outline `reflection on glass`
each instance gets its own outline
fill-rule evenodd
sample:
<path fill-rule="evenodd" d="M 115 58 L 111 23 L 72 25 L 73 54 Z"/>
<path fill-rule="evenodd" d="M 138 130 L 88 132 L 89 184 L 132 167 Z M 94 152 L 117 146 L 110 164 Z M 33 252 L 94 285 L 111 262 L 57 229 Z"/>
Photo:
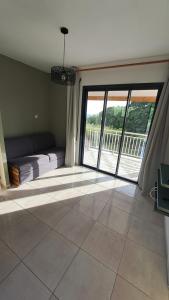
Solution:
<path fill-rule="evenodd" d="M 127 101 L 128 91 L 109 91 L 108 93 L 106 113 L 105 114 L 105 119 L 103 135 L 101 151 L 100 162 L 100 168 L 101 170 L 109 172 L 115 174 L 118 157 L 121 138 L 125 112 L 126 106 Z"/>
<path fill-rule="evenodd" d="M 137 181 L 140 170 L 142 159 L 143 159 L 144 151 L 154 112 L 157 94 L 158 90 L 135 90 L 131 92 L 131 96 L 130 101 L 128 107 L 125 125 L 124 132 L 123 142 L 118 172 L 118 175 L 131 180 Z"/>
<path fill-rule="evenodd" d="M 101 92 L 97 91 L 99 92 L 88 92 L 87 104 L 86 121 L 85 134 L 84 149 L 83 164 L 94 167 L 97 167 L 98 152 L 99 148 L 100 138 L 101 125 L 104 99 L 105 92 Z"/>
<path fill-rule="evenodd" d="M 127 103 L 128 94 L 128 90 L 124 91 L 108 91 L 107 96 L 107 100 L 105 109 L 103 114 L 105 91 L 88 92 L 87 101 L 86 121 L 84 147 L 83 160 L 83 164 L 94 167 L 98 167 L 98 169 L 135 181 L 137 182 L 144 153 L 146 143 L 155 109 L 156 101 L 158 90 L 132 90 L 129 101 Z M 101 130 L 101 124 L 103 125 Z"/>

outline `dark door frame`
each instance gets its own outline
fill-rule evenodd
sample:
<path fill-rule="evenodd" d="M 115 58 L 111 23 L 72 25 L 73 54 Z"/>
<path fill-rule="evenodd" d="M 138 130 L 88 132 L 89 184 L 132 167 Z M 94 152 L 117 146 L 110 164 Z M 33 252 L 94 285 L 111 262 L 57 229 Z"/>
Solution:
<path fill-rule="evenodd" d="M 137 182 L 130 179 L 124 178 L 118 175 L 117 174 L 119 166 L 121 152 L 123 140 L 123 138 L 121 138 L 119 149 L 119 153 L 118 158 L 116 170 L 115 174 L 105 171 L 99 169 L 102 140 L 104 125 L 105 115 L 106 111 L 107 97 L 108 91 L 121 91 L 128 90 L 127 104 L 126 105 L 125 114 L 122 131 L 124 136 L 124 130 L 126 119 L 127 110 L 130 98 L 131 91 L 134 90 L 141 90 L 158 89 L 158 91 L 156 99 L 156 103 L 153 116 L 152 119 L 151 124 L 152 125 L 157 106 L 159 98 L 161 94 L 164 83 L 162 82 L 157 82 L 153 83 L 133 83 L 127 84 L 105 85 L 95 85 L 83 86 L 82 98 L 81 117 L 80 139 L 79 146 L 79 164 L 81 165 L 92 169 L 103 173 L 109 175 L 131 182 L 138 184 L 137 183 Z M 93 167 L 85 164 L 83 163 L 84 149 L 84 140 L 86 124 L 87 102 L 87 96 L 89 91 L 101 91 L 105 92 L 104 98 L 103 111 L 101 126 L 101 132 L 99 144 L 97 164 L 97 167 Z M 149 133 L 151 129 L 151 125 L 150 127 L 149 131 Z"/>
<path fill-rule="evenodd" d="M 127 102 L 126 104 L 124 118 L 122 127 L 122 131 L 119 145 L 118 157 L 116 165 L 116 170 L 114 175 L 116 176 L 120 176 L 118 174 L 118 172 L 120 161 L 121 155 L 123 144 L 124 138 L 125 128 L 127 113 L 129 105 L 131 94 L 131 90 L 128 90 Z"/>
<path fill-rule="evenodd" d="M 104 130 L 105 119 L 107 106 L 107 101 L 108 91 L 105 91 L 104 98 L 103 108 L 102 117 L 101 123 L 100 136 L 99 146 L 98 151 L 97 164 L 97 168 L 99 171 L 100 163 L 101 153 L 102 145 Z"/>

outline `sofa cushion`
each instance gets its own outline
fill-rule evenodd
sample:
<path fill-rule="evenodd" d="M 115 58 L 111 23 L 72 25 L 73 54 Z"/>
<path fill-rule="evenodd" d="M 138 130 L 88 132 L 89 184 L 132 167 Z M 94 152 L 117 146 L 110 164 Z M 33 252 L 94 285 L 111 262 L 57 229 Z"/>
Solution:
<path fill-rule="evenodd" d="M 57 160 L 61 158 L 64 158 L 65 154 L 65 152 L 64 148 L 55 148 L 57 147 L 53 148 L 43 151 L 43 154 L 48 155 L 50 161 Z"/>
<path fill-rule="evenodd" d="M 40 176 L 49 171 L 50 171 L 50 165 L 49 163 L 47 164 L 43 164 L 39 165 L 39 167 L 35 169 L 36 168 L 31 169 L 31 171 L 27 172 L 21 172 L 20 175 L 20 183 L 22 183 L 30 181 Z"/>
<path fill-rule="evenodd" d="M 48 165 L 49 163 L 49 157 L 47 155 L 40 154 L 38 155 L 25 156 L 23 157 L 13 159 L 8 162 L 10 167 L 10 165 L 15 166 L 19 168 L 20 173 L 24 173 L 25 172 L 27 173 L 32 172 L 33 169 L 39 169 L 41 165 Z"/>
<path fill-rule="evenodd" d="M 59 159 L 55 160 L 50 161 L 50 169 L 53 170 L 58 168 L 64 165 L 65 161 L 65 157 L 60 157 L 62 158 L 57 158 Z"/>
<path fill-rule="evenodd" d="M 31 155 L 34 153 L 33 150 L 33 145 L 31 140 L 29 137 L 29 136 L 23 136 L 19 137 L 5 138 L 5 146 L 6 150 L 7 160 L 10 160 L 18 157 L 22 157 L 27 155 Z"/>
<path fill-rule="evenodd" d="M 56 146 L 55 144 L 55 140 L 54 135 L 48 132 L 44 133 L 42 133 L 34 134 L 30 136 L 33 146 L 34 153 L 38 153 L 42 152 L 42 151 Z"/>

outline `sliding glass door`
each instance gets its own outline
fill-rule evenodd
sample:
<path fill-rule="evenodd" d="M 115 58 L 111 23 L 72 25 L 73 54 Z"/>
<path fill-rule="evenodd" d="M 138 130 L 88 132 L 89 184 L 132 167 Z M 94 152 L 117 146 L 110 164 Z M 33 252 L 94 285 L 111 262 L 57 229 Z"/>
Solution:
<path fill-rule="evenodd" d="M 132 90 L 129 98 L 127 108 L 125 121 L 123 133 L 123 138 L 121 152 L 119 158 L 119 166 L 117 174 L 121 177 L 137 181 L 142 161 L 144 155 L 144 151 L 148 136 L 153 117 L 155 110 L 158 89 L 154 89 L 150 90 Z"/>
<path fill-rule="evenodd" d="M 105 92 L 104 91 L 98 92 L 100 91 L 96 91 L 94 92 L 88 92 L 87 104 L 86 111 L 86 121 L 87 119 L 84 135 L 84 148 L 83 163 L 90 166 L 97 168 L 98 163 L 99 143 L 100 145 L 101 129 L 102 119 L 104 103 Z"/>
<path fill-rule="evenodd" d="M 104 119 L 103 133 L 101 146 L 100 157 L 99 169 L 105 171 L 115 174 L 116 172 L 118 159 L 118 155 L 120 150 L 121 139 L 125 113 L 128 95 L 128 91 L 108 91 L 107 96 L 106 107 Z"/>
<path fill-rule="evenodd" d="M 137 85 L 127 85 L 92 87 L 85 87 L 83 95 L 82 120 L 81 164 L 98 170 L 137 182 L 142 160 L 144 155 L 144 151 L 151 125 L 153 118 L 158 98 L 162 88 L 162 84 L 141 84 Z"/>

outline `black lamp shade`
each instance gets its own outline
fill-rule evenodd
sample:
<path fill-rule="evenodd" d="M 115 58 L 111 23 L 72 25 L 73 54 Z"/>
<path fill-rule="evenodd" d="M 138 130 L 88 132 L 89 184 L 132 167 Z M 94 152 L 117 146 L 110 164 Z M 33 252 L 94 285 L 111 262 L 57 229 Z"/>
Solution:
<path fill-rule="evenodd" d="M 56 83 L 58 84 L 65 85 L 74 85 L 75 83 L 76 77 L 76 73 L 75 68 L 71 68 L 59 66 L 53 66 L 51 69 L 51 80 Z"/>

